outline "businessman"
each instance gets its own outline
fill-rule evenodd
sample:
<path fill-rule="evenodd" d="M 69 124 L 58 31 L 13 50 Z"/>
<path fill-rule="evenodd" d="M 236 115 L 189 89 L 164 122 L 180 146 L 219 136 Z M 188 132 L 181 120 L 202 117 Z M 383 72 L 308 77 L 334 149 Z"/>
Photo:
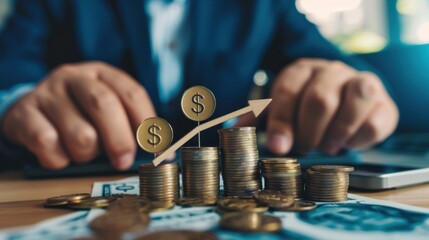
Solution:
<path fill-rule="evenodd" d="M 52 169 L 61 169 L 72 163 L 87 163 L 104 151 L 113 165 L 119 170 L 130 168 L 136 152 L 134 133 L 140 122 L 146 118 L 158 115 L 170 121 L 178 136 L 183 135 L 194 123 L 184 120 L 179 108 L 180 94 L 187 88 L 194 85 L 203 85 L 212 90 L 217 97 L 216 117 L 245 106 L 252 84 L 252 75 L 261 68 L 274 76 L 268 92 L 273 99 L 267 114 L 268 147 L 275 154 L 284 155 L 293 149 L 303 153 L 315 148 L 332 155 L 343 149 L 367 148 L 383 140 L 395 130 L 399 112 L 379 77 L 364 64 L 340 52 L 322 37 L 315 26 L 296 10 L 294 1 L 288 0 L 97 0 L 90 1 L 16 0 L 14 11 L 0 37 L 0 77 L 2 92 L 0 98 L 1 136 L 0 152 L 3 159 L 14 160 L 25 150 L 36 156 L 42 166 Z M 252 124 L 253 120 L 249 115 L 238 120 L 237 126 Z M 216 139 L 213 135 L 207 134 L 207 139 Z"/>

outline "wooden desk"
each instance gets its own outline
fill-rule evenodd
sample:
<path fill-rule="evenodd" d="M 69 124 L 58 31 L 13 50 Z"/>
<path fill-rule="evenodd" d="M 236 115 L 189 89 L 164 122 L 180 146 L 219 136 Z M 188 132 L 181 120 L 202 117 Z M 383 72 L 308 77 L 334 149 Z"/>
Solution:
<path fill-rule="evenodd" d="M 92 183 L 98 181 L 113 181 L 128 177 L 127 175 L 96 177 L 68 178 L 58 179 L 36 180 L 25 180 L 19 172 L 7 172 L 0 174 L 0 228 L 13 227 L 21 226 L 35 223 L 42 220 L 66 214 L 71 212 L 71 210 L 61 209 L 52 209 L 44 208 L 43 204 L 46 198 L 59 195 L 82 192 L 86 192 L 90 193 L 92 189 Z M 350 191 L 361 195 L 378 199 L 387 200 L 417 206 L 429 208 L 429 184 L 423 184 L 407 188 L 391 190 L 379 192 L 364 192 Z"/>

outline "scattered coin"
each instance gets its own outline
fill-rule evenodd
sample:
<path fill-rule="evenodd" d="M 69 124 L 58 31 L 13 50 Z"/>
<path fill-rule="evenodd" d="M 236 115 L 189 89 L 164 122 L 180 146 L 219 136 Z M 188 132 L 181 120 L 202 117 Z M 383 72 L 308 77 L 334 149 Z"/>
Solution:
<path fill-rule="evenodd" d="M 84 199 L 90 198 L 90 194 L 86 193 L 75 193 L 77 194 L 72 194 L 57 196 L 46 199 L 45 203 L 45 207 L 59 207 L 66 206 L 70 203 L 76 203 L 81 201 Z"/>
<path fill-rule="evenodd" d="M 216 102 L 214 94 L 210 90 L 205 87 L 201 86 L 195 86 L 186 90 L 183 95 L 181 100 L 181 104 L 182 110 L 186 117 L 194 121 L 203 121 L 207 119 L 212 115 L 214 111 L 216 106 Z"/>
<path fill-rule="evenodd" d="M 216 235 L 214 233 L 210 232 L 205 232 L 186 230 L 164 230 L 162 231 L 152 232 L 137 238 L 135 239 L 138 240 L 172 240 L 170 239 L 179 240 L 216 240 L 218 239 Z"/>
<path fill-rule="evenodd" d="M 294 212 L 303 211 L 307 211 L 315 209 L 317 206 L 317 204 L 315 202 L 302 200 L 295 200 L 293 204 L 291 206 L 287 207 L 274 207 L 276 206 L 270 207 L 274 210 L 279 211 L 289 211 Z"/>
<path fill-rule="evenodd" d="M 83 199 L 81 202 L 69 204 L 68 205 L 69 208 L 82 210 L 84 209 L 99 208 L 103 208 L 107 207 L 113 202 L 117 200 L 117 198 L 115 197 L 91 197 L 89 198 Z"/>
<path fill-rule="evenodd" d="M 220 221 L 220 227 L 224 229 L 229 230 L 241 232 L 277 232 L 281 230 L 281 220 L 278 218 L 273 216 L 265 215 L 261 213 L 247 212 L 237 212 L 239 213 L 234 213 L 223 215 Z"/>
<path fill-rule="evenodd" d="M 288 195 L 279 191 L 267 190 L 259 190 L 261 191 L 254 192 L 253 195 L 256 200 L 263 203 L 268 205 L 269 208 L 276 209 L 283 209 L 291 207 L 295 202 L 295 197 L 291 195 Z"/>
<path fill-rule="evenodd" d="M 110 204 L 107 208 L 107 210 L 112 211 L 118 211 L 120 212 L 127 211 L 145 213 L 149 212 L 151 208 L 151 202 L 147 199 L 141 198 L 137 196 L 127 196 L 125 197 L 119 198 L 115 201 Z"/>
<path fill-rule="evenodd" d="M 137 141 L 140 147 L 146 151 L 152 153 L 157 153 L 165 150 L 171 144 L 173 137 L 173 130 L 170 124 L 165 120 L 161 118 L 157 117 L 151 117 L 153 118 L 148 118 L 141 123 L 137 130 L 136 135 Z"/>
<path fill-rule="evenodd" d="M 218 203 L 218 207 L 222 210 L 227 211 L 236 211 L 255 212 L 265 212 L 268 210 L 268 206 L 264 203 L 260 203 L 253 199 L 240 199 L 222 198 L 224 199 L 219 199 Z"/>
<path fill-rule="evenodd" d="M 144 231 L 150 223 L 150 217 L 146 213 L 134 212 L 125 211 L 125 212 L 116 211 L 113 211 L 100 215 L 90 222 L 90 228 L 95 231 L 99 235 L 108 237 L 110 239 L 114 239 L 113 236 L 120 238 L 121 235 L 125 233 L 136 233 Z"/>

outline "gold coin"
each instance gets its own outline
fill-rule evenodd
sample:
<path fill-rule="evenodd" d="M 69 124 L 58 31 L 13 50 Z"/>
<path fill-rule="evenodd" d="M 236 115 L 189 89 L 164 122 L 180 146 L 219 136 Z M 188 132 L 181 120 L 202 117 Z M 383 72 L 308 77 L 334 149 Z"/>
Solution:
<path fill-rule="evenodd" d="M 316 171 L 322 173 L 349 173 L 354 171 L 354 167 L 350 166 L 334 165 L 315 165 L 311 167 L 311 170 Z"/>
<path fill-rule="evenodd" d="M 170 239 L 179 240 L 215 240 L 219 239 L 217 237 L 214 233 L 210 232 L 203 232 L 188 230 L 161 230 L 163 231 L 151 232 L 149 233 L 139 237 L 135 239 L 138 240 L 172 240 Z"/>
<path fill-rule="evenodd" d="M 137 130 L 136 135 L 137 141 L 140 147 L 146 151 L 152 153 L 156 153 L 160 152 L 164 150 L 171 144 L 173 137 L 173 130 L 170 124 L 165 120 L 161 118 L 157 117 L 153 117 L 145 120 L 141 123 Z"/>
<path fill-rule="evenodd" d="M 178 199 L 177 198 L 176 204 L 180 206 L 212 206 L 217 204 L 217 197 L 207 198 L 201 197 L 203 198 L 189 197 L 183 197 Z"/>
<path fill-rule="evenodd" d="M 131 197 L 124 197 L 117 200 L 110 204 L 107 208 L 110 211 L 131 211 L 138 212 L 147 213 L 151 207 L 151 203 L 148 199 L 140 198 L 138 196 L 135 196 Z"/>
<path fill-rule="evenodd" d="M 54 207 L 65 206 L 69 204 L 70 203 L 77 203 L 85 199 L 86 199 L 90 198 L 90 194 L 86 193 L 75 193 L 77 194 L 72 194 L 64 195 L 48 198 L 45 203 L 45 207 Z"/>
<path fill-rule="evenodd" d="M 292 164 L 297 163 L 297 159 L 295 158 L 265 158 L 260 161 L 264 164 Z"/>
<path fill-rule="evenodd" d="M 108 212 L 95 218 L 95 219 L 90 222 L 90 227 L 95 231 L 100 234 L 107 236 L 114 234 L 120 235 L 124 233 L 131 233 L 140 232 L 146 229 L 150 222 L 150 218 L 147 214 L 143 213 L 135 212 L 122 212 L 116 211 L 114 212 Z"/>
<path fill-rule="evenodd" d="M 203 121 L 209 118 L 214 112 L 216 105 L 216 100 L 214 95 L 208 88 L 201 86 L 195 86 L 186 90 L 183 95 L 181 100 L 181 104 L 182 110 L 186 117 L 194 121 Z"/>
<path fill-rule="evenodd" d="M 83 199 L 81 202 L 73 204 L 68 204 L 68 207 L 74 209 L 84 209 L 99 208 L 103 208 L 108 206 L 113 202 L 117 200 L 117 198 L 115 197 L 90 197 L 92 198 Z"/>
<path fill-rule="evenodd" d="M 257 191 L 253 193 L 253 197 L 258 201 L 268 205 L 268 207 L 273 208 L 285 208 L 289 207 L 293 205 L 295 201 L 295 197 L 279 191 L 269 190 L 266 189 L 264 190 Z"/>
<path fill-rule="evenodd" d="M 275 216 L 264 215 L 260 213 L 246 212 L 240 212 L 236 213 L 232 213 L 223 215 L 220 221 L 220 227 L 224 229 L 241 232 L 277 232 L 281 230 L 281 220 Z"/>
<path fill-rule="evenodd" d="M 153 212 L 159 212 L 168 210 L 174 208 L 175 204 L 174 202 L 170 201 L 152 201 L 151 203 L 151 207 L 150 211 Z"/>
<path fill-rule="evenodd" d="M 232 211 L 238 211 L 259 212 L 264 212 L 268 210 L 268 208 L 265 204 L 256 202 L 254 199 L 241 199 L 227 198 L 223 198 L 218 201 L 218 203 L 219 207 L 225 210 Z"/>
<path fill-rule="evenodd" d="M 292 212 L 301 211 L 307 211 L 315 209 L 317 206 L 318 205 L 314 202 L 310 201 L 299 200 L 296 200 L 293 205 L 283 208 L 275 208 L 273 207 L 274 210 L 281 211 L 294 211 Z"/>

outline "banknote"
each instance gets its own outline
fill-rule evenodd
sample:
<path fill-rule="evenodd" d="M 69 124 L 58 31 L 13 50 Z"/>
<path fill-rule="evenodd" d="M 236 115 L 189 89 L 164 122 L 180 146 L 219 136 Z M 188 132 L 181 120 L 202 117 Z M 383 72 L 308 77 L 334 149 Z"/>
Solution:
<path fill-rule="evenodd" d="M 25 239 L 26 240 L 38 240 L 69 239 L 78 237 L 83 236 L 87 236 L 91 235 L 91 231 L 87 226 L 86 218 L 87 219 L 89 212 L 87 211 L 79 211 L 42 221 L 36 224 L 28 226 L 10 229 L 0 230 L 0 239 L 15 240 Z"/>
<path fill-rule="evenodd" d="M 91 195 L 94 196 L 110 196 L 116 194 L 123 194 L 138 195 L 139 193 L 139 180 L 138 176 L 134 176 L 116 181 L 106 182 L 95 182 L 94 181 Z"/>
<path fill-rule="evenodd" d="M 348 201 L 339 203 L 318 203 L 318 207 L 314 210 L 306 212 L 287 212 L 271 211 L 267 213 L 278 217 L 282 220 L 282 231 L 275 234 L 268 234 L 264 233 L 256 234 L 237 233 L 218 229 L 218 222 L 220 217 L 215 211 L 214 207 L 192 207 L 188 208 L 176 207 L 170 211 L 151 213 L 151 222 L 148 231 L 153 231 L 169 229 L 179 229 L 210 230 L 216 233 L 219 239 L 329 239 L 363 239 L 367 240 L 376 239 L 428 239 L 429 233 L 429 209 L 422 208 L 386 201 L 369 198 L 354 194 L 349 194 Z M 65 239 L 89 236 L 91 232 L 88 228 L 88 222 L 105 211 L 101 209 L 96 210 L 75 212 L 61 217 L 52 219 L 27 227 L 0 231 L 0 239 Z M 94 182 L 92 192 L 93 196 L 108 196 L 114 194 L 139 194 L 137 176 L 113 182 Z"/>

